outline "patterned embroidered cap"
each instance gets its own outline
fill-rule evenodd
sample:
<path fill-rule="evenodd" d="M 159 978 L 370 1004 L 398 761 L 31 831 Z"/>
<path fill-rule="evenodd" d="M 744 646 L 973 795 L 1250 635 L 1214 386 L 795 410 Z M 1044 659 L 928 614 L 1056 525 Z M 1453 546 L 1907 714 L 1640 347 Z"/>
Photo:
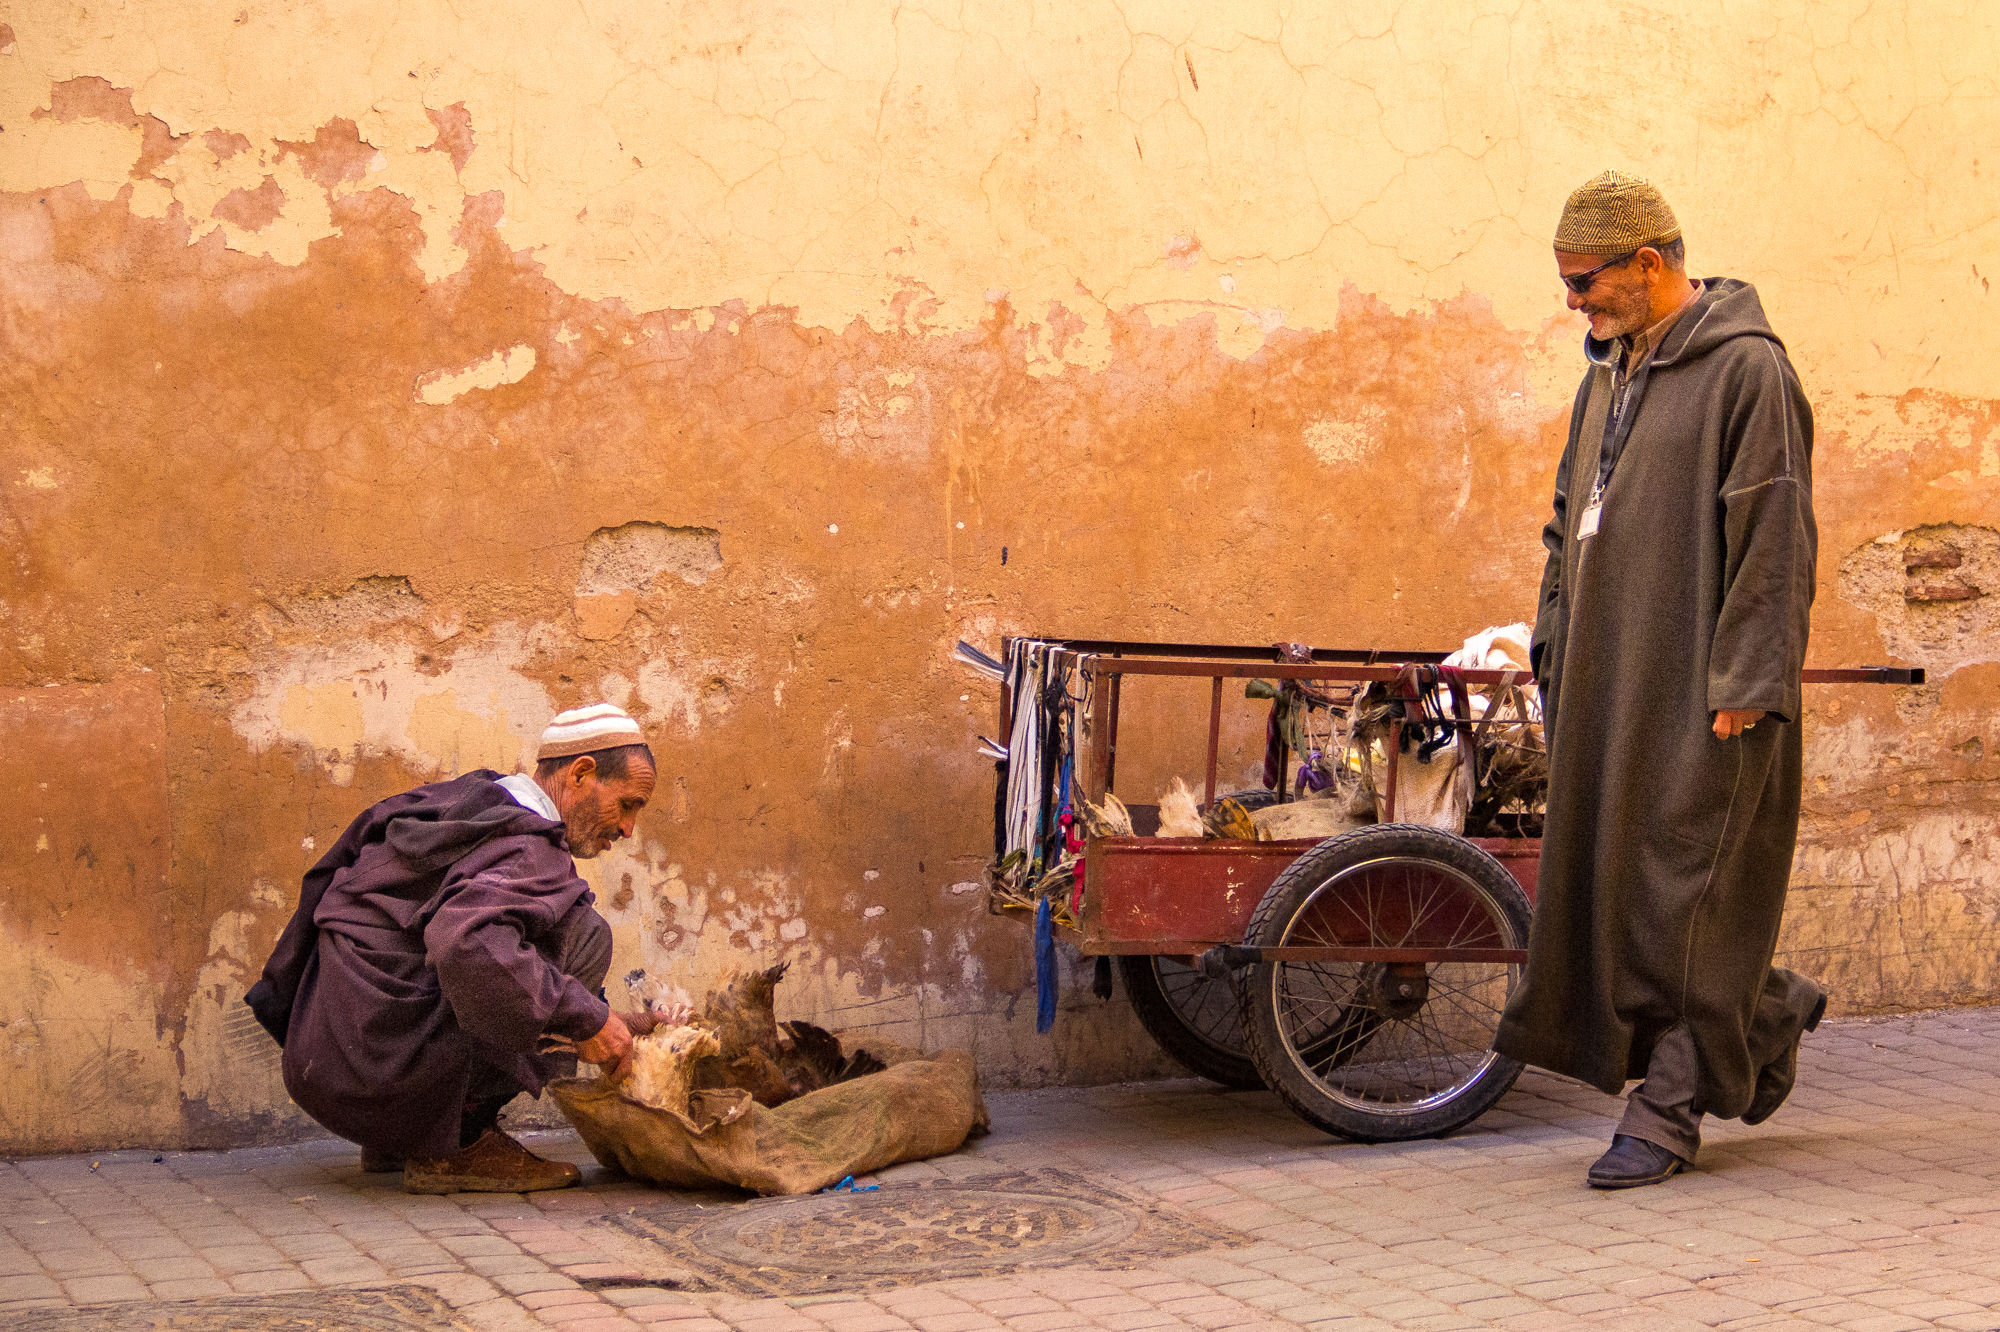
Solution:
<path fill-rule="evenodd" d="M 536 760 L 570 757 L 605 749 L 644 743 L 643 734 L 637 722 L 622 709 L 605 702 L 563 712 L 554 718 L 542 734 Z"/>
<path fill-rule="evenodd" d="M 1554 249 L 1582 255 L 1606 256 L 1626 254 L 1647 245 L 1674 240 L 1682 235 L 1679 223 L 1662 193 L 1647 181 L 1616 171 L 1606 171 L 1578 188 L 1567 199 L 1554 241 Z"/>

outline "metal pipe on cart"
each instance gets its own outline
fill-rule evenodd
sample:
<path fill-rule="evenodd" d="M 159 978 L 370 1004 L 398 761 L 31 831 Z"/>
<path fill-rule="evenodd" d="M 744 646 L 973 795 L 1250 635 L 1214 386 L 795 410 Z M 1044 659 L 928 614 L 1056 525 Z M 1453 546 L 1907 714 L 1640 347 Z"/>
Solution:
<path fill-rule="evenodd" d="M 1212 679 L 1211 700 L 1206 757 L 1206 773 L 1204 807 L 1213 807 L 1216 797 L 1216 791 L 1223 677 L 1217 676 Z"/>

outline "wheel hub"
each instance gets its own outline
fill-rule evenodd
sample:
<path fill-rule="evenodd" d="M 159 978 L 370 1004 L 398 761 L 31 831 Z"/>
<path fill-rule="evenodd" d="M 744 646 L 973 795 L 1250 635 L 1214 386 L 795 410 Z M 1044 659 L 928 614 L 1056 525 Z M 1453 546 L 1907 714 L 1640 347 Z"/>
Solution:
<path fill-rule="evenodd" d="M 1378 963 L 1371 966 L 1363 986 L 1366 1004 L 1384 1019 L 1405 1020 L 1414 1016 L 1428 999 L 1428 969 L 1423 963 Z"/>

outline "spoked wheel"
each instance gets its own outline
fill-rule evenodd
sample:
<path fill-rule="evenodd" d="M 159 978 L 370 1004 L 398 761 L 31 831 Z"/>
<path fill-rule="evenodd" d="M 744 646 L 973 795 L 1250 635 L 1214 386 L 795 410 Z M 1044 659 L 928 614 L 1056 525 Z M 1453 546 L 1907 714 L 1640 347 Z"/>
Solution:
<path fill-rule="evenodd" d="M 1514 1083 L 1522 1065 L 1493 1053 L 1490 1044 L 1521 967 L 1508 961 L 1404 961 L 1270 961 L 1246 967 L 1237 978 L 1249 1054 L 1268 1085 L 1302 1117 L 1330 1133 L 1363 1142 L 1398 1141 L 1442 1135 L 1470 1123 Z M 1419 825 L 1387 823 L 1326 840 L 1291 865 L 1271 886 L 1254 916 L 1244 944 L 1253 947 L 1518 950 L 1526 947 L 1531 909 L 1524 892 L 1500 862 L 1460 837 Z"/>
<path fill-rule="evenodd" d="M 1234 983 L 1228 979 L 1216 980 L 1172 957 L 1129 955 L 1118 958 L 1125 989 L 1141 1024 L 1169 1055 L 1193 1073 L 1234 1089 L 1260 1089 L 1265 1085 L 1249 1056 Z"/>

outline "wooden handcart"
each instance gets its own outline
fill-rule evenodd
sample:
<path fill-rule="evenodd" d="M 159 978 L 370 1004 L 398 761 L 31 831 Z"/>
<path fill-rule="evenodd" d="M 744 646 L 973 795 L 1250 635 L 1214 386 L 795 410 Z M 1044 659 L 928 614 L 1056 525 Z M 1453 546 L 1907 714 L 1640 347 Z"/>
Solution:
<path fill-rule="evenodd" d="M 1383 821 L 1327 839 L 1292 841 L 1112 836 L 1087 841 L 1072 938 L 1083 955 L 1115 958 L 1138 1019 L 1169 1054 L 1197 1074 L 1234 1088 L 1269 1087 L 1303 1118 L 1333 1135 L 1364 1142 L 1407 1140 L 1450 1133 L 1483 1113 L 1509 1089 L 1522 1067 L 1491 1050 L 1500 1015 L 1523 970 L 1539 860 L 1539 835 L 1474 836 L 1395 820 L 1396 765 L 1411 761 L 1391 720 Z M 1037 639 L 1063 677 L 1082 681 L 1081 695 L 1048 702 L 1081 712 L 1078 750 L 1063 804 L 1077 810 L 1115 790 L 1120 699 L 1131 677 L 1207 678 L 1210 687 L 1204 801 L 1215 804 L 1224 681 L 1262 678 L 1372 686 L 1436 728 L 1440 710 L 1420 706 L 1426 691 L 1438 690 L 1443 653 L 1321 649 L 1289 662 L 1271 647 Z M 1921 669 L 1864 667 L 1806 670 L 1806 684 L 1922 684 Z M 1525 672 L 1465 670 L 1454 673 L 1461 688 L 1517 686 Z M 1276 791 L 1235 793 L 1243 804 L 1293 799 L 1281 753 Z M 1443 718 L 1477 752 L 1477 724 L 1461 710 Z M 1013 689 L 1006 689 L 1002 734 L 1017 735 Z M 1517 817 L 1510 831 L 1539 833 L 1538 820 Z"/>

